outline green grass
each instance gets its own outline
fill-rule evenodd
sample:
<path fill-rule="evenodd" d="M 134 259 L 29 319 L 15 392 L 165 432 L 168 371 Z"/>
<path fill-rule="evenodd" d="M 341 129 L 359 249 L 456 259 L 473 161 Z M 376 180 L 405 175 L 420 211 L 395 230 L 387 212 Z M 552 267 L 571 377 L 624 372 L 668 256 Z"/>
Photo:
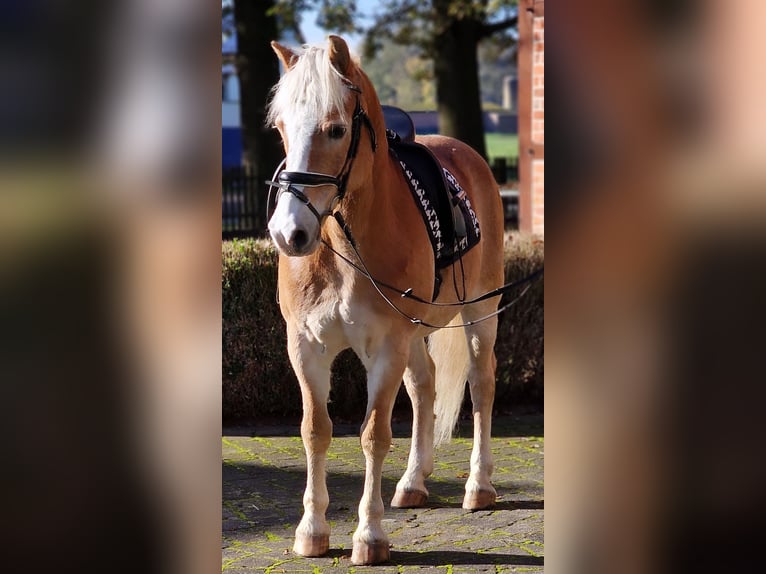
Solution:
<path fill-rule="evenodd" d="M 488 133 L 484 135 L 487 151 L 490 161 L 497 157 L 514 158 L 518 157 L 518 134 L 496 133 Z"/>

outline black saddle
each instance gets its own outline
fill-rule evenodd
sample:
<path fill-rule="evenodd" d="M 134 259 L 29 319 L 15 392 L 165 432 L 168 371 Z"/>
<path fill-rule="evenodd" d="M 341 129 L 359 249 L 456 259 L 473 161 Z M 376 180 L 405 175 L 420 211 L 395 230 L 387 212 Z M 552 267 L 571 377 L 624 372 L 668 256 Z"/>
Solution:
<path fill-rule="evenodd" d="M 415 135 L 415 126 L 410 116 L 403 110 L 395 106 L 382 105 L 383 114 L 387 131 L 392 132 L 402 141 L 407 142 L 413 142 Z"/>
<path fill-rule="evenodd" d="M 467 196 L 457 180 L 438 160 L 428 148 L 414 141 L 415 132 L 412 120 L 407 113 L 396 107 L 382 105 L 386 125 L 389 150 L 400 164 L 416 204 L 419 208 L 427 229 L 435 256 L 435 283 L 433 299 L 438 296 L 441 281 L 440 270 L 455 262 L 479 242 L 480 232 L 478 221 Z"/>

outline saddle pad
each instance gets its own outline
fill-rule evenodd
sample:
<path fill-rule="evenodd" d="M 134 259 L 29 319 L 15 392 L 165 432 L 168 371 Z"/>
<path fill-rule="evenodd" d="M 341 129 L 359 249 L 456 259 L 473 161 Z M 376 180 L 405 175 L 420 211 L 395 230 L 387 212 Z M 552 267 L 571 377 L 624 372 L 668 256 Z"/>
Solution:
<path fill-rule="evenodd" d="M 393 142 L 389 139 L 389 148 L 400 164 L 416 204 L 419 208 L 427 229 L 434 253 L 437 271 L 451 264 L 477 244 L 480 239 L 480 230 L 478 220 L 469 199 L 457 180 L 447 169 L 442 167 L 430 150 L 423 145 L 412 142 Z"/>

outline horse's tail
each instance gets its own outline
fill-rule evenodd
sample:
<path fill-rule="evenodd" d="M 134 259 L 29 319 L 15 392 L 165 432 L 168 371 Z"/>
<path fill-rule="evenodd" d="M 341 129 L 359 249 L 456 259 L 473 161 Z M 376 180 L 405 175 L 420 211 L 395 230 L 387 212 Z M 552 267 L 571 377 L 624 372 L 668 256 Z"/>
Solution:
<path fill-rule="evenodd" d="M 436 392 L 434 408 L 435 416 L 434 444 L 438 445 L 451 439 L 452 433 L 456 425 L 464 395 L 469 365 L 469 352 L 465 330 L 461 328 L 444 328 L 436 331 L 429 336 L 428 350 L 435 364 L 435 380 Z M 451 321 L 450 325 L 458 324 L 463 321 L 459 314 Z"/>

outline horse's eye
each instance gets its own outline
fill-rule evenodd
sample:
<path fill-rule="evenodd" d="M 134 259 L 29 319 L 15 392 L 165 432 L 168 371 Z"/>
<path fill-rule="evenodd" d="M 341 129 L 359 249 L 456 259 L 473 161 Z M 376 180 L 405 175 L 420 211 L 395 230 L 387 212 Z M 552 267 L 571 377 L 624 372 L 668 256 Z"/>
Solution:
<path fill-rule="evenodd" d="M 346 131 L 345 126 L 339 125 L 334 125 L 329 128 L 328 134 L 331 139 L 341 139 L 345 135 Z"/>

